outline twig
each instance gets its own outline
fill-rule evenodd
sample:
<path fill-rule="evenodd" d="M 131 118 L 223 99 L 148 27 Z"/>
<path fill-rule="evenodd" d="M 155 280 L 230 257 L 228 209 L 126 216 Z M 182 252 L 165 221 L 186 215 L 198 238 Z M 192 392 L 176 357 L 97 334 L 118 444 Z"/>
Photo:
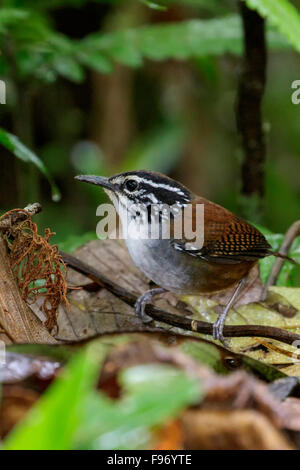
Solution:
<path fill-rule="evenodd" d="M 138 297 L 114 283 L 97 270 L 71 255 L 60 251 L 65 263 L 75 270 L 87 276 L 100 286 L 105 288 L 117 296 L 128 304 L 134 306 Z M 300 335 L 275 327 L 259 325 L 238 325 L 236 326 L 225 326 L 224 331 L 224 336 L 229 337 L 241 337 L 254 336 L 274 339 L 290 345 L 295 341 L 300 341 Z M 146 305 L 146 313 L 155 320 L 190 331 L 205 334 L 212 335 L 213 329 L 213 324 L 206 322 L 193 320 L 189 318 L 164 311 L 151 305 Z"/>
<path fill-rule="evenodd" d="M 266 59 L 267 61 L 265 34 L 265 21 L 258 13 L 248 8 L 244 1 L 240 1 L 240 9 L 243 23 L 244 35 L 244 56 L 243 71 L 239 80 L 238 98 L 236 114 L 238 130 L 241 136 L 244 153 L 244 159 L 242 167 L 242 194 L 248 198 L 256 195 L 260 200 L 260 207 L 264 192 L 264 168 L 266 148 L 262 123 L 261 108 L 261 104 L 263 97 L 266 78 Z"/>
<path fill-rule="evenodd" d="M 286 232 L 283 242 L 280 248 L 279 253 L 284 255 L 288 255 L 291 246 L 296 237 L 300 235 L 300 220 L 292 224 L 290 228 Z M 273 266 L 269 277 L 265 286 L 262 294 L 261 301 L 266 300 L 267 296 L 267 292 L 269 287 L 275 284 L 284 263 L 285 263 L 285 259 L 281 258 L 277 258 Z"/>
<path fill-rule="evenodd" d="M 5 231 L 11 227 L 13 225 L 26 219 L 28 214 L 31 216 L 35 215 L 41 212 L 42 211 L 42 207 L 40 203 L 34 203 L 29 205 L 23 209 L 16 210 L 12 213 L 11 213 L 6 216 L 0 218 L 0 231 Z"/>

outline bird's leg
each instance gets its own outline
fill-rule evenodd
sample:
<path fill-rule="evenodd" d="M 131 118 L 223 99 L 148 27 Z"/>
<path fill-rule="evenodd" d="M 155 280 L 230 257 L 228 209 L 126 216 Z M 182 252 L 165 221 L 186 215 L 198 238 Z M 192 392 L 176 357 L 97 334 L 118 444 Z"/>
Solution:
<path fill-rule="evenodd" d="M 137 315 L 143 322 L 144 323 L 148 323 L 153 320 L 145 313 L 145 309 L 147 304 L 152 302 L 154 297 L 162 293 L 166 292 L 166 289 L 162 288 L 155 288 L 149 290 L 145 293 L 139 297 L 135 304 L 135 310 Z"/>
<path fill-rule="evenodd" d="M 214 324 L 213 325 L 213 339 L 221 341 L 224 345 L 225 342 L 223 334 L 223 331 L 227 314 L 235 302 L 236 299 L 244 287 L 246 282 L 245 278 L 240 281 L 239 282 L 235 290 L 234 291 L 232 296 Z"/>

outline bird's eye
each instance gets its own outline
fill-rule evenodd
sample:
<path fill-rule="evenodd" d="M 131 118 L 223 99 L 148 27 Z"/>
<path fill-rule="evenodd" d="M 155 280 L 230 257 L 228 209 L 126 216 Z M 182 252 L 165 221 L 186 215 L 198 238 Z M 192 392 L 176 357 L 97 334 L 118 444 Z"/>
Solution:
<path fill-rule="evenodd" d="M 136 180 L 130 179 L 132 180 L 128 179 L 124 184 L 125 190 L 126 188 L 129 192 L 133 192 L 137 190 L 138 188 L 138 182 Z"/>

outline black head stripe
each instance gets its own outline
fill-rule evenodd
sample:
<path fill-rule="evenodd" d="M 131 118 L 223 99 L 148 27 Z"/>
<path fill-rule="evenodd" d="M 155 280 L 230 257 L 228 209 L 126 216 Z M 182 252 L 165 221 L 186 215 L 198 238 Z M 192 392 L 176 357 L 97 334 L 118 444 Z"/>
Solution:
<path fill-rule="evenodd" d="M 126 192 L 126 195 L 129 199 L 146 204 L 162 204 L 173 205 L 177 203 L 181 205 L 188 204 L 191 199 L 191 194 L 188 189 L 176 181 L 162 174 L 148 171 L 141 170 L 141 171 L 126 172 L 112 177 L 112 181 L 117 180 L 120 178 L 125 181 L 131 177 L 137 180 L 139 184 L 138 186 L 138 190 L 131 195 L 130 192 Z"/>

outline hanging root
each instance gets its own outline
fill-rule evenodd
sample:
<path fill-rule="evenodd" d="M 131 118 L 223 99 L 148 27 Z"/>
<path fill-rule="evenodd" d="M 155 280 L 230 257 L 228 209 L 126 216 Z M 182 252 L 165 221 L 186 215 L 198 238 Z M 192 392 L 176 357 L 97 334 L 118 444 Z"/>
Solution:
<path fill-rule="evenodd" d="M 23 209 L 14 209 L 0 217 L 0 223 L 5 219 L 7 227 L 3 234 L 8 246 L 10 260 L 11 266 L 16 275 L 17 281 L 23 297 L 24 301 L 31 304 L 36 302 L 40 298 L 44 298 L 40 308 L 47 318 L 45 325 L 50 331 L 55 327 L 57 330 L 57 313 L 60 303 L 63 302 L 68 306 L 67 293 L 67 285 L 66 280 L 67 268 L 60 254 L 56 245 L 49 245 L 49 238 L 55 234 L 46 228 L 44 238 L 37 233 L 37 226 L 31 219 L 30 213 Z M 16 212 L 22 213 L 24 216 L 20 222 L 15 223 Z M 8 217 L 12 223 L 7 224 Z"/>

